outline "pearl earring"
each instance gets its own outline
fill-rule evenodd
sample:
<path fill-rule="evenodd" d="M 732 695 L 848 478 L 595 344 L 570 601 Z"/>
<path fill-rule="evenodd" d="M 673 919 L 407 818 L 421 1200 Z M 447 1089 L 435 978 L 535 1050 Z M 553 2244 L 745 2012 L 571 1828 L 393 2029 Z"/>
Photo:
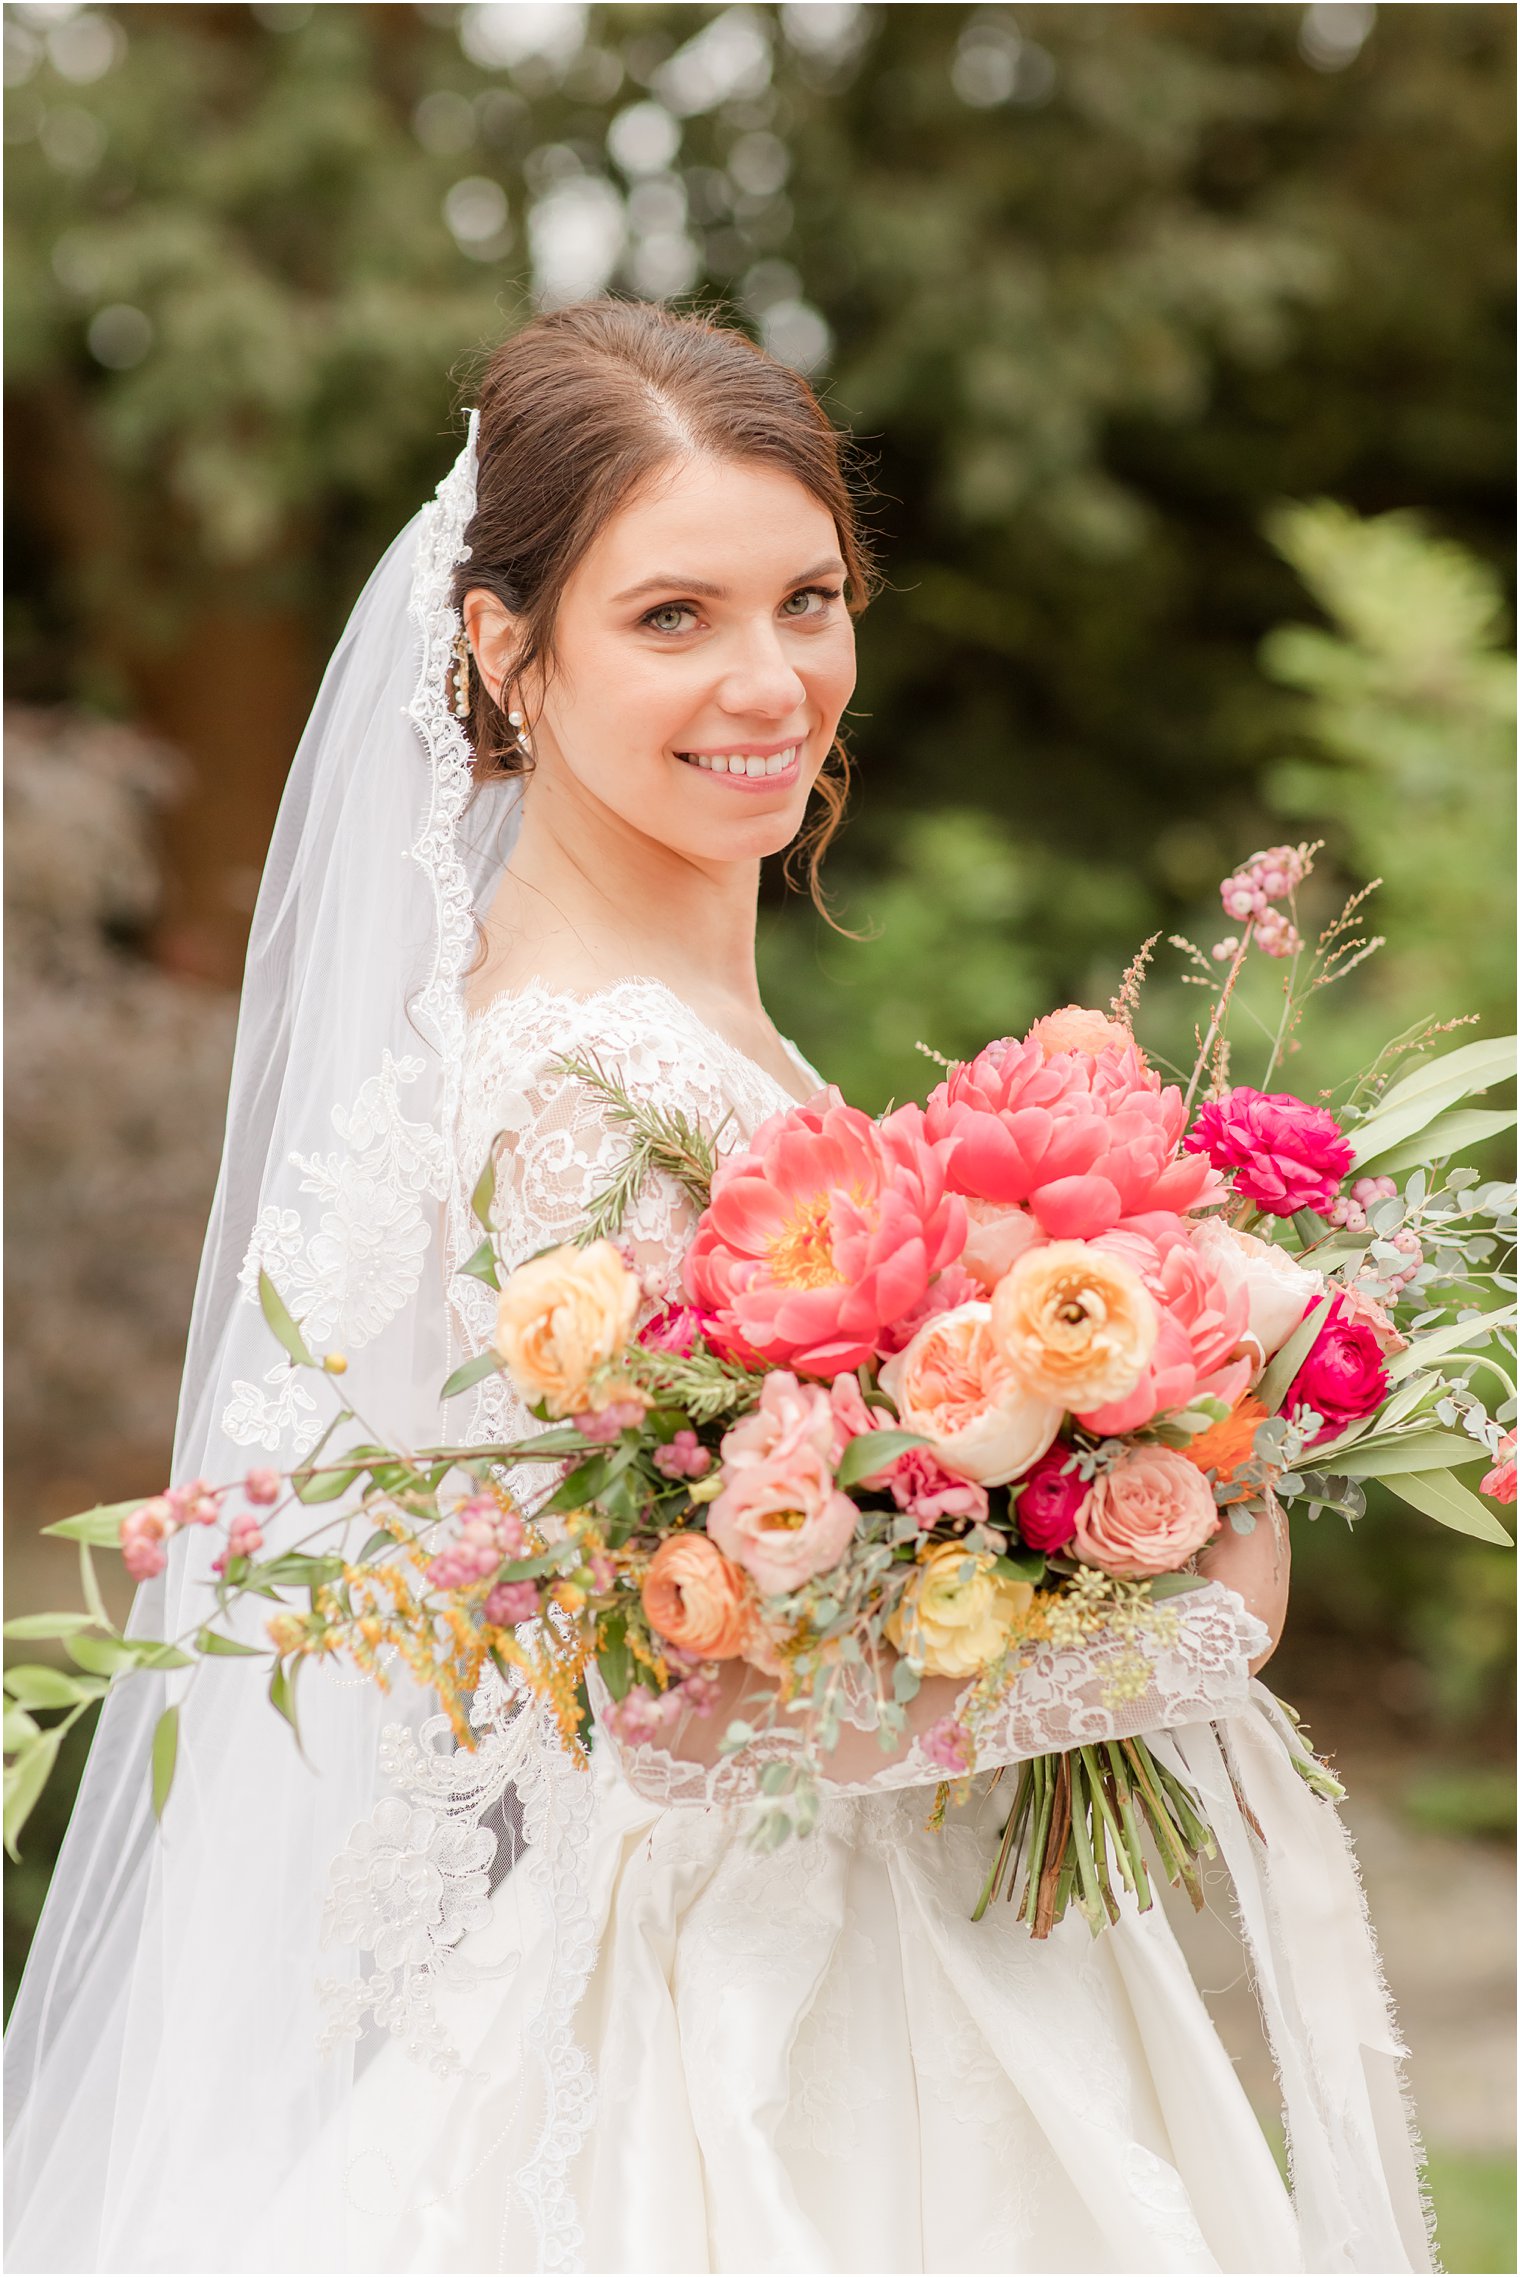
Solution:
<path fill-rule="evenodd" d="M 469 717 L 470 705 L 469 680 L 470 648 L 467 635 L 461 630 L 453 645 L 453 653 L 455 661 L 453 708 L 456 717 L 463 719 Z"/>
<path fill-rule="evenodd" d="M 514 730 L 514 741 L 518 748 L 527 757 L 528 748 L 522 732 L 524 716 L 520 710 L 513 709 L 507 712 L 508 723 Z"/>

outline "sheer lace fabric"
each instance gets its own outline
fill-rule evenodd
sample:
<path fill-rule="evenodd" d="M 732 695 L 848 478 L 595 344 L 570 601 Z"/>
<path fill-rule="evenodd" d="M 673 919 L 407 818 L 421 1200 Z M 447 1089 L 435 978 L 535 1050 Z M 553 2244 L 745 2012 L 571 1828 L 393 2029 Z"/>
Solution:
<path fill-rule="evenodd" d="M 1330 1813 L 1287 1767 L 1268 1694 L 1246 1672 L 1265 1635 L 1233 1594 L 1214 1585 L 1187 1598 L 1147 1696 L 1120 1709 L 1106 1704 L 1100 1654 L 1042 1652 L 981 1757 L 985 1766 L 1116 1732 L 1157 1729 L 1230 1817 L 1240 1919 L 1282 2076 L 1300 2203 L 1292 2202 L 1163 1914 L 1125 1903 L 1118 1928 L 1095 1942 L 1076 1913 L 1040 1944 L 1001 1906 L 977 1925 L 968 1918 L 1011 1792 L 982 1776 L 941 1832 L 924 1826 L 938 1772 L 916 1748 L 824 1801 L 816 1833 L 764 1856 L 746 1842 L 748 1777 L 661 1750 L 616 1751 L 599 1732 L 589 1774 L 565 1763 L 542 1715 L 493 1678 L 476 1701 L 480 1748 L 456 1753 L 439 1727 L 389 1735 L 396 1805 L 337 1869 L 334 1927 L 387 1980 L 376 1998 L 349 1986 L 347 2030 L 371 2016 L 391 2037 L 366 2043 L 348 2147 L 349 2266 L 374 2270 L 1173 2270 L 1422 2269 L 1431 2266 L 1397 2079 L 1400 2051 L 1338 1825 L 1329 1852 L 1309 1822 Z M 471 1180 L 490 1151 L 497 1162 L 496 1219 L 508 1265 L 572 1233 L 626 1144 L 595 1093 L 553 1065 L 561 1052 L 590 1053 L 635 1094 L 699 1117 L 727 1149 L 788 1101 L 781 1088 L 658 983 L 631 980 L 582 1000 L 536 986 L 494 1001 L 470 1025 L 461 1144 Z M 1281 1868 L 1244 1829 L 1236 1788 L 1249 1800 L 1268 1787 L 1282 1845 L 1315 1842 L 1328 1878 L 1315 1903 L 1344 1929 L 1335 1967 L 1305 1956 L 1273 1893 Z M 654 1181 L 629 1226 L 650 1289 L 672 1296 L 691 1212 L 679 1190 Z M 471 1429 L 516 1436 L 534 1427 L 499 1379 L 482 1386 Z M 1365 2051 L 1338 2070 L 1301 2049 L 1303 2008 L 1319 1999 L 1321 2042 Z M 491 1293 L 455 1283 L 468 1343 L 489 1335 Z M 1379 2108 L 1364 2083 L 1369 2045 L 1385 2068 Z M 388 1846 L 383 1890 L 373 1890 L 376 1847 Z"/>

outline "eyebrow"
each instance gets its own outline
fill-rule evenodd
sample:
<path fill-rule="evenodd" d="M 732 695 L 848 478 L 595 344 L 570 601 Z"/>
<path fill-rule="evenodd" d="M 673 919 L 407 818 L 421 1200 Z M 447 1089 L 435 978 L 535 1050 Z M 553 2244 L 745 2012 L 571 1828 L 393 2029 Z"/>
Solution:
<path fill-rule="evenodd" d="M 728 588 L 698 578 L 658 572 L 612 597 L 615 605 L 627 602 L 654 591 L 675 589 L 681 592 L 716 599 L 728 598 Z M 841 558 L 834 555 L 803 571 L 788 582 L 790 588 L 831 572 L 844 573 L 847 567 Z"/>

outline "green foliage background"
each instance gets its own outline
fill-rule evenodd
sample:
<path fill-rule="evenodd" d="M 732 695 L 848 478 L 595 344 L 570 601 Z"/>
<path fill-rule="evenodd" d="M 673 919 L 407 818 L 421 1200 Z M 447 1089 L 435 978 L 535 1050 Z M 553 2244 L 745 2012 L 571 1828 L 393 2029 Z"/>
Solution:
<path fill-rule="evenodd" d="M 1368 915 L 1390 945 L 1322 1003 L 1286 1080 L 1312 1093 L 1422 1014 L 1511 1025 L 1513 11 L 1496 5 L 566 7 L 535 45 L 512 9 L 441 6 L 154 6 L 7 10 L 8 637 L 12 694 L 143 722 L 187 751 L 194 781 L 167 845 L 170 906 L 196 907 L 201 976 L 235 981 L 248 896 L 299 719 L 363 576 L 452 458 L 472 375 L 492 343 L 565 285 L 554 216 L 591 215 L 608 251 L 578 284 L 718 310 L 805 365 L 863 454 L 886 586 L 860 624 L 854 820 L 829 865 L 842 936 L 768 880 L 761 949 L 768 1000 L 782 1026 L 862 1105 L 924 1088 L 916 1039 L 951 1054 L 1072 998 L 1103 1003 L 1140 940 L 1157 930 L 1222 935 L 1216 881 L 1261 843 L 1324 837 L 1310 915 L 1324 922 L 1354 884 L 1384 879 Z M 1501 1750 L 1513 1636 L 1509 1561 L 1373 1510 L 1377 1554 L 1324 1526 L 1300 1547 L 1294 1670 L 1331 1651 L 1404 1671 L 1382 1708 L 1458 1750 Z M 1161 1050 L 1186 1054 L 1195 1004 L 1163 949 L 1143 1015 Z M 274 642 L 289 715 L 244 717 L 239 659 Z M 652 103 L 666 155 L 629 156 Z M 134 944 L 173 965 L 166 934 Z"/>

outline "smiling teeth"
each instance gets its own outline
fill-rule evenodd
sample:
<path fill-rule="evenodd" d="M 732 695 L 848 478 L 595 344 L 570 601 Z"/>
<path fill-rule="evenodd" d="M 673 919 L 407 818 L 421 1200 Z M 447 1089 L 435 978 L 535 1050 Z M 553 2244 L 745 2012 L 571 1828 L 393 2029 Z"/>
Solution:
<path fill-rule="evenodd" d="M 767 757 L 749 756 L 742 754 L 682 754 L 683 759 L 706 772 L 745 774 L 752 778 L 779 775 L 794 763 L 799 754 L 800 746 L 794 745 Z"/>

